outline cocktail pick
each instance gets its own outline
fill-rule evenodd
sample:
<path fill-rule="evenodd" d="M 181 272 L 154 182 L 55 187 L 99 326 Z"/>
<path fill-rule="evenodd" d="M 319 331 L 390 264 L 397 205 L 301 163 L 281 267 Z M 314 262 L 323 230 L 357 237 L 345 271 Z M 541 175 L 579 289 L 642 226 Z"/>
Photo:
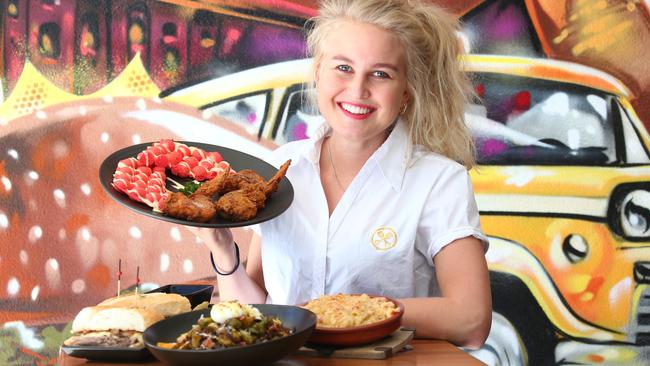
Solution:
<path fill-rule="evenodd" d="M 139 274 L 139 266 L 137 266 L 136 271 L 136 286 L 135 290 L 136 298 L 137 300 L 137 296 L 139 292 L 140 279 Z"/>
<path fill-rule="evenodd" d="M 120 297 L 121 289 L 121 278 L 122 274 L 121 265 L 121 259 L 119 259 L 118 264 L 117 283 L 117 297 Z"/>

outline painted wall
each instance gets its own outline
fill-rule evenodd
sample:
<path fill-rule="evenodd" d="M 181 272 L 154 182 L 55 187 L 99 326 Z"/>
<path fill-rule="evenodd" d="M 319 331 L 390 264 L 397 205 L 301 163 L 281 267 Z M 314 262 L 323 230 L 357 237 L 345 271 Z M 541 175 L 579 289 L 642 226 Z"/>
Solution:
<path fill-rule="evenodd" d="M 301 103 L 310 65 L 304 58 L 303 22 L 315 13 L 316 1 L 214 1 L 192 2 L 104 0 L 6 0 L 1 3 L 0 190 L 0 364 L 52 364 L 73 317 L 81 308 L 116 294 L 117 261 L 122 260 L 122 287 L 133 289 L 137 267 L 145 289 L 176 282 L 214 280 L 204 246 L 182 227 L 138 214 L 111 200 L 98 181 L 99 164 L 113 151 L 129 145 L 166 138 L 210 143 L 240 150 L 262 157 L 279 144 L 309 136 L 321 118 Z M 554 363 L 625 364 L 649 362 L 650 207 L 650 89 L 646 59 L 650 50 L 650 21 L 647 1 L 439 0 L 464 21 L 463 37 L 470 55 L 463 62 L 482 101 L 467 108 L 467 120 L 477 143 L 480 165 L 472 174 L 484 230 L 490 237 L 489 261 L 494 299 L 494 324 L 487 346 L 473 354 L 490 364 L 545 364 Z M 250 230 L 236 229 L 236 239 L 246 249 Z"/>

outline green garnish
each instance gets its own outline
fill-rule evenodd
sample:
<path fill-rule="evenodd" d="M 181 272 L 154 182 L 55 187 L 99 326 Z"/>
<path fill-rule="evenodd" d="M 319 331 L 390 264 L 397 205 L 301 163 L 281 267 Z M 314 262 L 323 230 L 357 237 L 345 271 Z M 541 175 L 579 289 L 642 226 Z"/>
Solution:
<path fill-rule="evenodd" d="M 193 193 L 200 187 L 202 183 L 201 182 L 191 181 L 187 181 L 183 186 L 183 188 L 179 189 L 179 191 L 187 196 L 189 196 Z"/>

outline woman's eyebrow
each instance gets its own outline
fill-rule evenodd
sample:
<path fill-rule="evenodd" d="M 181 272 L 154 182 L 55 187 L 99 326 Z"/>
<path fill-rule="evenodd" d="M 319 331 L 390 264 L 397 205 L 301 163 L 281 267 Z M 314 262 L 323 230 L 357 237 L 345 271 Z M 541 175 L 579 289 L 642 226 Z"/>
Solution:
<path fill-rule="evenodd" d="M 373 68 L 385 68 L 390 69 L 396 72 L 398 71 L 398 67 L 393 64 L 389 63 L 377 63 L 373 65 Z M 332 57 L 332 60 L 341 61 L 346 63 L 353 64 L 354 62 L 348 58 L 342 55 L 336 55 Z"/>
<path fill-rule="evenodd" d="M 342 55 L 336 55 L 332 57 L 332 60 L 342 61 L 348 63 L 354 63 L 350 59 Z"/>
<path fill-rule="evenodd" d="M 398 69 L 395 65 L 388 63 L 378 63 L 373 65 L 374 68 L 384 68 L 391 69 L 396 72 L 398 71 Z"/>

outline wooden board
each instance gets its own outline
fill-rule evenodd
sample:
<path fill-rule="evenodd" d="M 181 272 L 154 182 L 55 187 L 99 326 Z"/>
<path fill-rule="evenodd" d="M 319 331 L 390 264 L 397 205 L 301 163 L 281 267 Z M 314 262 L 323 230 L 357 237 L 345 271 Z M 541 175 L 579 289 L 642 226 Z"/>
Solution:
<path fill-rule="evenodd" d="M 385 359 L 404 349 L 414 337 L 414 329 L 406 328 L 401 328 L 390 334 L 389 336 L 369 344 L 359 346 L 340 348 L 322 346 L 305 346 L 300 348 L 296 354 L 300 355 L 320 357 L 341 358 L 374 359 Z"/>

